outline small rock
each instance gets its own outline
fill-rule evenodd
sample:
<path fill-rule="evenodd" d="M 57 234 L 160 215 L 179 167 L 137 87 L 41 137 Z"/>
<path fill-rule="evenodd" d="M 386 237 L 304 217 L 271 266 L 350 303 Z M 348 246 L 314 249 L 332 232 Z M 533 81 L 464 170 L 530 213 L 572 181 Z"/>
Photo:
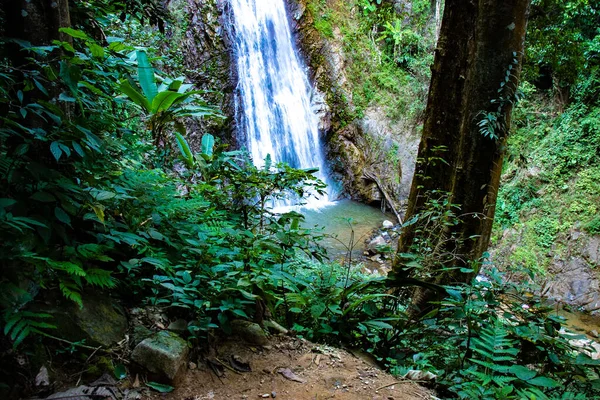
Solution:
<path fill-rule="evenodd" d="M 39 387 L 40 386 L 49 386 L 50 384 L 48 369 L 44 366 L 42 366 L 39 371 L 35 378 L 35 385 Z"/>
<path fill-rule="evenodd" d="M 197 364 L 193 362 L 189 362 L 188 365 L 188 369 L 191 370 L 195 370 L 197 368 Z"/>
<path fill-rule="evenodd" d="M 169 383 L 173 383 L 181 376 L 185 369 L 189 349 L 187 342 L 174 333 L 166 331 L 161 331 L 146 339 L 136 346 L 132 353 L 132 360 L 146 369 L 154 375 L 156 380 L 161 380 Z"/>
<path fill-rule="evenodd" d="M 183 333 L 187 332 L 187 330 L 188 322 L 182 319 L 177 319 L 169 324 L 167 329 L 171 331 L 175 332 L 179 334 L 183 334 Z"/>
<path fill-rule="evenodd" d="M 266 393 L 259 396 L 262 398 L 270 398 L 270 394 L 269 393 Z"/>
<path fill-rule="evenodd" d="M 271 397 L 274 398 L 276 398 L 277 394 L 275 391 L 272 391 L 271 393 Z"/>
<path fill-rule="evenodd" d="M 263 346 L 268 344 L 268 339 L 263 329 L 257 324 L 252 322 L 241 320 L 235 320 L 231 322 L 232 332 L 250 344 L 258 345 L 259 346 Z"/>
<path fill-rule="evenodd" d="M 386 220 L 384 221 L 383 221 L 382 225 L 384 229 L 390 229 L 394 227 L 394 225 L 391 221 L 387 220 Z"/>
<path fill-rule="evenodd" d="M 377 252 L 379 247 L 384 245 L 385 247 L 386 243 L 385 239 L 381 236 L 377 236 L 370 241 L 367 247 L 370 252 L 375 253 Z"/>
<path fill-rule="evenodd" d="M 594 337 L 595 338 L 599 338 L 600 336 L 597 330 L 592 330 L 588 332 L 590 336 Z"/>

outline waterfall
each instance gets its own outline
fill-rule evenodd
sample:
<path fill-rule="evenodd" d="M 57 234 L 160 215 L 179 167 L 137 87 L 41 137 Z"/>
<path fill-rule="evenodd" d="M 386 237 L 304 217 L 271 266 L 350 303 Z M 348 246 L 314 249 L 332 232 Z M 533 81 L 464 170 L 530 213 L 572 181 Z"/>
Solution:
<path fill-rule="evenodd" d="M 274 162 L 285 162 L 295 168 L 319 168 L 318 177 L 328 183 L 322 146 L 320 142 L 317 117 L 311 108 L 311 88 L 305 68 L 294 45 L 284 0 L 230 0 L 233 20 L 232 24 L 238 80 L 238 94 L 236 98 L 236 116 L 239 136 L 246 145 L 256 165 L 262 165 L 268 154 Z M 329 199 L 311 199 L 309 205 L 315 206 Z"/>

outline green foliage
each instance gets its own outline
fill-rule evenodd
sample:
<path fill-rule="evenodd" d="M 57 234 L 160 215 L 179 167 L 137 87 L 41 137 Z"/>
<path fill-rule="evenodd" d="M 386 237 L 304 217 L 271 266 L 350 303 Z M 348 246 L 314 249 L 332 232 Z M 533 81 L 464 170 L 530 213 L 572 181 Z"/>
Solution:
<path fill-rule="evenodd" d="M 551 114 L 552 108 L 547 99 L 536 94 L 526 87 L 529 94 L 516 110 L 515 121 L 516 129 L 508 140 L 508 156 L 504 166 L 503 181 L 500 187 L 497 207 L 495 231 L 496 240 L 504 249 L 514 245 L 517 249 L 497 259 L 498 264 L 507 268 L 516 265 L 528 265 L 543 274 L 552 259 L 548 254 L 562 258 L 566 257 L 568 233 L 575 225 L 594 233 L 593 222 L 599 210 L 600 194 L 600 164 L 598 160 L 600 133 L 600 118 L 597 107 L 576 103 L 561 114 Z M 535 114 L 541 118 L 528 118 L 527 115 Z"/>
<path fill-rule="evenodd" d="M 557 89 L 575 84 L 582 74 L 593 67 L 598 65 L 597 57 L 598 51 L 597 43 L 598 39 L 598 17 L 600 10 L 595 2 L 587 0 L 570 0 L 566 1 L 546 0 L 533 0 L 527 35 L 525 74 L 526 79 L 533 80 L 537 79 L 541 68 L 545 67 L 549 69 Z"/>
<path fill-rule="evenodd" d="M 191 90 L 191 84 L 184 84 L 185 77 L 174 79 L 164 79 L 159 86 L 156 82 L 155 71 L 149 61 L 145 51 L 137 50 L 136 55 L 138 66 L 138 80 L 142 90 L 135 87 L 127 80 L 123 80 L 120 85 L 120 90 L 132 101 L 143 109 L 147 115 L 149 125 L 155 145 L 164 146 L 166 142 L 166 130 L 175 124 L 180 134 L 185 133 L 185 127 L 177 120 L 188 117 L 220 117 L 220 113 L 209 105 L 199 96 L 204 91 Z M 178 142 L 181 147 L 181 138 L 177 137 Z"/>
<path fill-rule="evenodd" d="M 103 48 L 83 31 L 68 28 L 62 31 L 74 38 L 74 45 L 59 42 L 41 49 L 21 42 L 22 51 L 28 53 L 27 63 L 17 69 L 3 63 L 0 73 L 3 113 L 0 120 L 0 187 L 4 196 L 0 200 L 0 259 L 3 269 L 0 288 L 5 333 L 16 347 L 30 334 L 53 328 L 46 315 L 29 312 L 29 305 L 51 290 L 82 306 L 86 290 L 93 287 L 118 293 L 137 301 L 148 296 L 153 303 L 189 310 L 196 331 L 225 324 L 233 316 L 250 318 L 258 300 L 274 306 L 282 291 L 280 279 L 273 278 L 274 271 L 297 259 L 301 253 L 308 257 L 321 257 L 311 233 L 298 227 L 299 214 L 275 215 L 270 210 L 274 202 L 292 195 L 300 199 L 324 191 L 324 184 L 314 177 L 315 169 L 295 170 L 281 163 L 257 169 L 246 153 L 225 151 L 212 135 L 203 135 L 201 153 L 194 154 L 185 137 L 184 118 L 219 118 L 219 113 L 199 97 L 203 92 L 194 90 L 181 79 L 164 78 L 153 67 L 144 51 L 131 48 L 115 37 Z M 168 149 L 172 138 L 188 168 L 175 173 L 162 147 Z M 60 54 L 58 61 L 50 54 Z"/>
<path fill-rule="evenodd" d="M 474 280 L 470 285 L 446 287 L 447 297 L 440 302 L 440 308 L 431 312 L 417 323 L 402 325 L 404 329 L 387 354 L 387 361 L 399 375 L 410 369 L 427 370 L 438 375 L 438 385 L 461 399 L 512 399 L 531 398 L 546 399 L 571 398 L 576 394 L 597 395 L 596 385 L 599 372 L 579 349 L 572 346 L 571 341 L 582 336 L 566 332 L 561 326 L 565 320 L 553 314 L 553 310 L 543 305 L 542 300 L 531 295 L 535 289 L 527 285 L 508 283 L 505 276 L 492 269 L 487 269 L 485 277 Z"/>
<path fill-rule="evenodd" d="M 342 116 L 348 123 L 356 117 L 363 118 L 366 110 L 380 108 L 394 122 L 402 122 L 410 126 L 417 125 L 424 110 L 435 43 L 435 29 L 429 8 L 429 2 L 421 1 L 414 5 L 412 13 L 398 14 L 391 2 L 371 0 L 357 0 L 333 3 L 320 0 L 311 0 L 308 4 L 307 8 L 314 20 L 314 26 L 323 36 L 334 43 L 334 48 L 341 48 L 344 61 L 344 72 L 349 84 L 344 88 L 351 94 L 351 99 L 334 99 L 336 103 L 343 103 L 345 108 L 349 100 L 354 107 L 347 116 Z M 402 24 L 405 19 L 410 21 L 408 25 Z M 333 35 L 333 27 L 340 33 Z"/>

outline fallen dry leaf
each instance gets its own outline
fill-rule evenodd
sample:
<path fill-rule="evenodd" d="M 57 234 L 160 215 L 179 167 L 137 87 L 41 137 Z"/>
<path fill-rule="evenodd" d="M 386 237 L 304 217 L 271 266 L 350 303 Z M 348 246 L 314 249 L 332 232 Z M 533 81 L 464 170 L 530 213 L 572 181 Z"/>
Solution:
<path fill-rule="evenodd" d="M 301 383 L 306 383 L 306 380 L 303 379 L 299 377 L 295 374 L 288 368 L 279 368 L 277 372 L 279 373 L 285 378 L 289 380 Z"/>

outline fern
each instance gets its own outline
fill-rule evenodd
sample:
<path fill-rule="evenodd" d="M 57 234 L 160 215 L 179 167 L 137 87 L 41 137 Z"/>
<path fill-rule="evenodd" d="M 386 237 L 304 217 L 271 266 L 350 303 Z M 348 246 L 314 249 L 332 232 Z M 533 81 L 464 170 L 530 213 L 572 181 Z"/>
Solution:
<path fill-rule="evenodd" d="M 489 326 L 482 328 L 479 337 L 473 337 L 471 344 L 471 349 L 478 358 L 472 358 L 469 360 L 478 366 L 483 367 L 483 371 L 474 368 L 464 371 L 475 378 L 482 387 L 486 388 L 491 385 L 501 388 L 509 385 L 513 381 L 517 379 L 513 376 L 509 375 L 511 366 L 516 363 L 516 355 L 518 354 L 517 343 L 508 337 L 509 333 L 498 321 L 494 321 Z"/>
<path fill-rule="evenodd" d="M 56 326 L 44 321 L 53 317 L 51 315 L 43 313 L 36 313 L 28 311 L 20 311 L 15 313 L 5 313 L 5 320 L 4 333 L 13 343 L 13 347 L 16 348 L 32 333 L 39 333 L 43 334 L 42 329 L 56 329 Z"/>
<path fill-rule="evenodd" d="M 61 280 L 59 284 L 60 289 L 63 295 L 68 299 L 74 302 L 81 308 L 83 307 L 82 297 L 80 291 L 80 285 L 72 281 L 71 282 L 63 280 Z"/>
<path fill-rule="evenodd" d="M 112 288 L 116 286 L 116 281 L 111 275 L 111 271 L 95 268 L 87 270 L 85 278 L 86 282 L 92 285 L 102 288 Z"/>

